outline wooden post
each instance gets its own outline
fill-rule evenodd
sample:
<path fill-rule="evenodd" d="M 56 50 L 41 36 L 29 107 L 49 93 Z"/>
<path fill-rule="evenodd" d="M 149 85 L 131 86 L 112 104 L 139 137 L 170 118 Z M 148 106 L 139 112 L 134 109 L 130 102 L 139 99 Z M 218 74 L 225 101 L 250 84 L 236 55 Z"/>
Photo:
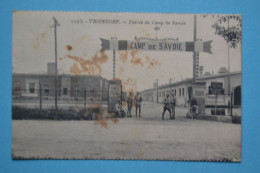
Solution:
<path fill-rule="evenodd" d="M 84 108 L 86 108 L 86 86 L 84 89 Z"/>
<path fill-rule="evenodd" d="M 40 110 L 42 110 L 42 92 L 41 83 L 39 81 L 39 90 L 40 104 Z"/>
<path fill-rule="evenodd" d="M 215 100 L 215 115 L 217 115 L 217 93 L 216 91 Z"/>
<path fill-rule="evenodd" d="M 198 52 L 195 51 L 195 43 L 197 40 L 197 17 L 198 16 L 194 15 L 194 34 L 193 38 L 194 44 L 193 59 L 193 80 L 195 83 L 197 76 L 196 77 L 197 71 L 197 64 L 196 66 L 197 62 L 197 59 L 199 55 Z"/>
<path fill-rule="evenodd" d="M 58 108 L 57 102 L 58 98 L 58 93 L 57 89 L 58 81 L 58 66 L 57 62 L 58 64 L 57 57 L 57 26 L 59 26 L 60 25 L 56 19 L 57 18 L 53 17 L 54 23 L 54 31 L 55 47 L 55 110 L 59 109 Z"/>

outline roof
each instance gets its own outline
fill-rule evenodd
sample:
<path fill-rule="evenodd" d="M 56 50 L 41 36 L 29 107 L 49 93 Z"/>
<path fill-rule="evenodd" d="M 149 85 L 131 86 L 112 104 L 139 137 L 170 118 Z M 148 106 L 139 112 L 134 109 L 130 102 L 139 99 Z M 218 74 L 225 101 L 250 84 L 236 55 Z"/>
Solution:
<path fill-rule="evenodd" d="M 158 89 L 160 89 L 172 87 L 187 83 L 191 83 L 193 80 L 194 79 L 190 78 L 188 79 L 187 79 L 180 81 L 170 84 L 164 85 L 159 86 Z M 210 79 L 222 77 L 226 77 L 230 74 L 227 73 L 222 73 L 224 74 L 217 74 L 210 76 L 204 76 L 196 79 L 199 81 L 203 81 L 207 79 Z M 231 76 L 238 75 L 240 74 L 241 76 L 241 71 L 237 71 L 239 72 L 230 72 L 230 73 Z M 152 90 L 156 88 L 152 88 L 148 89 L 141 92 L 147 92 Z"/>
<path fill-rule="evenodd" d="M 30 73 L 12 73 L 13 78 L 14 77 L 16 76 L 27 77 L 25 76 L 30 77 L 55 77 L 55 74 L 46 74 L 48 73 L 44 74 Z M 64 74 L 58 74 L 58 77 L 64 77 L 62 76 L 67 77 L 86 77 L 101 78 L 106 79 L 104 78 L 99 75 L 80 75 Z"/>
<path fill-rule="evenodd" d="M 196 79 L 200 80 L 203 80 L 212 78 L 227 77 L 229 75 L 233 76 L 234 75 L 239 75 L 240 74 L 241 76 L 241 71 L 236 71 L 238 72 L 230 72 L 230 75 L 229 73 L 225 73 L 217 74 L 209 76 L 204 76 Z"/>

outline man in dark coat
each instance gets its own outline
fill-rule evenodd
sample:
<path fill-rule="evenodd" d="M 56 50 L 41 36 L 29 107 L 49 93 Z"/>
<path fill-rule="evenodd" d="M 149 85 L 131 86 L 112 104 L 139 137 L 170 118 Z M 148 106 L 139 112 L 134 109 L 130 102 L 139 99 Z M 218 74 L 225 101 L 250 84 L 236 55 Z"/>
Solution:
<path fill-rule="evenodd" d="M 172 91 L 170 98 L 170 105 L 172 116 L 171 115 L 172 119 L 175 119 L 175 111 L 176 101 L 174 93 Z"/>
<path fill-rule="evenodd" d="M 127 110 L 127 117 L 132 117 L 131 112 L 132 107 L 133 103 L 132 93 L 130 91 L 129 95 L 126 100 L 128 109 Z"/>
<path fill-rule="evenodd" d="M 141 115 L 141 106 L 142 98 L 139 92 L 137 92 L 137 97 L 136 95 L 135 100 L 136 114 L 136 118 L 137 116 L 138 108 L 139 110 L 139 117 L 141 117 L 140 113 Z"/>
<path fill-rule="evenodd" d="M 169 94 L 167 94 L 163 101 L 164 107 L 162 115 L 162 119 L 164 119 L 164 116 L 166 109 L 169 113 L 170 119 L 172 119 L 171 114 L 170 101 Z"/>

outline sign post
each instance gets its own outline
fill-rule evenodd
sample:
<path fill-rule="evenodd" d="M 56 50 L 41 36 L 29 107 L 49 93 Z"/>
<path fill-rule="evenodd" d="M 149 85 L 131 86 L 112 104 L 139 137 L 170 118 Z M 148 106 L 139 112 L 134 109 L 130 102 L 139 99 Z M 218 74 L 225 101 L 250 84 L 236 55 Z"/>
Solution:
<path fill-rule="evenodd" d="M 119 100 L 121 105 L 122 101 L 122 89 L 121 80 L 111 80 L 109 81 L 108 94 L 108 113 L 114 113 L 114 108 L 118 101 Z"/>
<path fill-rule="evenodd" d="M 214 95 L 215 93 L 215 115 L 217 115 L 217 96 L 220 95 L 223 87 L 223 83 L 219 82 L 212 82 L 210 88 L 211 91 Z"/>
<path fill-rule="evenodd" d="M 194 82 L 190 85 L 192 86 L 191 89 L 191 97 L 196 99 L 196 100 L 198 107 L 198 111 L 199 115 L 204 115 L 205 113 L 205 97 L 206 91 L 205 82 Z"/>

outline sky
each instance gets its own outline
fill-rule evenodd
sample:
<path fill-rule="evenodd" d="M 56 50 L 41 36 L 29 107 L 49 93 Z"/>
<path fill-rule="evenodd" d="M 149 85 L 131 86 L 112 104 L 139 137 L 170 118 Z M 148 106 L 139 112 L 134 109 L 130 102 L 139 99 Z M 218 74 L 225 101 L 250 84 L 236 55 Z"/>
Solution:
<path fill-rule="evenodd" d="M 101 45 L 100 37 L 108 40 L 115 36 L 118 40 L 134 40 L 141 37 L 154 39 L 157 35 L 154 29 L 157 25 L 160 28 L 157 33 L 158 39 L 167 38 L 174 38 L 180 41 L 193 41 L 194 19 L 194 14 L 167 14 L 145 13 L 108 13 L 86 12 L 44 12 L 18 11 L 13 13 L 13 52 L 12 63 L 13 73 L 47 73 L 47 62 L 55 62 L 53 17 L 55 16 L 60 25 L 57 28 L 57 39 L 58 67 L 59 73 L 84 75 L 88 74 L 95 75 L 100 75 L 108 79 L 113 79 L 113 50 L 108 50 L 100 53 Z M 159 85 L 169 83 L 169 79 L 175 82 L 192 77 L 193 52 L 163 51 L 128 51 L 116 51 L 116 78 L 121 79 L 126 90 L 135 86 L 138 91 L 151 88 L 156 79 L 159 79 Z M 204 73 L 207 71 L 216 74 L 219 68 L 228 66 L 228 47 L 226 41 L 221 37 L 215 34 L 212 25 L 217 19 L 217 15 L 205 17 L 197 13 L 197 37 L 204 41 L 213 40 L 212 45 L 212 54 L 200 52 L 199 64 L 204 67 Z M 230 71 L 241 71 L 241 47 L 239 44 L 237 48 L 230 48 Z M 99 20 L 108 20 L 114 22 L 104 24 Z M 150 24 L 143 24 L 148 20 Z M 98 23 L 93 23 L 94 20 L 99 21 Z M 169 21 L 169 25 L 164 24 Z"/>

